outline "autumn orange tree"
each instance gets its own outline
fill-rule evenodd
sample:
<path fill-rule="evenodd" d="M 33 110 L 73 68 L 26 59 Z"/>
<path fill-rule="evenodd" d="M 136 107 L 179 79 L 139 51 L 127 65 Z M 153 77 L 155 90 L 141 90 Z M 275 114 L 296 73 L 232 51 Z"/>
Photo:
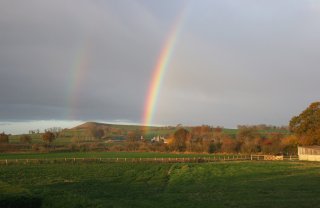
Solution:
<path fill-rule="evenodd" d="M 45 132 L 42 136 L 43 141 L 47 143 L 48 144 L 50 144 L 55 138 L 55 134 L 49 131 Z"/>
<path fill-rule="evenodd" d="M 171 146 L 174 151 L 178 151 L 182 152 L 186 150 L 187 144 L 191 139 L 191 135 L 189 131 L 183 128 L 179 128 L 174 134 L 172 139 Z"/>
<path fill-rule="evenodd" d="M 298 138 L 294 135 L 289 135 L 285 137 L 281 140 L 281 145 L 283 152 L 284 153 L 288 155 L 297 154 L 297 152 Z"/>
<path fill-rule="evenodd" d="M 303 145 L 320 145 L 320 102 L 314 102 L 299 115 L 292 118 L 289 124 L 289 127 L 292 132 L 299 138 L 299 143 Z"/>

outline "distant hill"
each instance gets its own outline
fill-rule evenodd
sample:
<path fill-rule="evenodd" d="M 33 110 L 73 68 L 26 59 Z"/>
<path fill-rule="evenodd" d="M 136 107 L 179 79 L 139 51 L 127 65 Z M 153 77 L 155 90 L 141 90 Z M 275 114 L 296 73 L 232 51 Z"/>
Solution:
<path fill-rule="evenodd" d="M 147 138 L 151 138 L 155 136 L 167 136 L 174 133 L 181 126 L 177 127 L 171 126 L 158 127 L 154 126 L 148 127 L 148 131 L 145 132 L 142 130 L 145 130 L 145 127 L 140 125 L 129 125 L 113 124 L 93 122 L 87 122 L 72 128 L 68 131 L 75 132 L 85 134 L 85 132 L 89 132 L 94 129 L 102 129 L 106 132 L 108 132 L 107 136 L 112 137 L 119 136 L 123 136 L 127 135 L 128 132 L 133 131 L 140 131 L 145 133 L 142 134 Z M 278 133 L 289 134 L 288 130 L 282 129 L 258 129 L 259 133 L 266 136 L 267 135 L 271 133 L 278 132 Z M 238 131 L 238 129 L 231 129 L 223 128 L 223 132 L 235 138 L 236 135 Z M 189 126 L 184 128 L 188 129 L 190 130 L 194 126 Z"/>
<path fill-rule="evenodd" d="M 88 122 L 84 123 L 75 127 L 71 128 L 73 130 L 91 129 L 98 127 L 102 128 L 104 127 L 108 127 L 111 125 L 109 124 L 103 123 L 91 122 Z"/>
<path fill-rule="evenodd" d="M 71 130 L 89 130 L 94 128 L 109 129 L 118 129 L 126 131 L 139 130 L 143 130 L 144 128 L 143 126 L 137 125 L 131 125 L 113 124 L 106 123 L 90 122 L 86 122 L 86 123 L 79 125 L 75 127 L 71 128 Z M 160 129 L 163 127 L 149 127 L 152 129 Z"/>
<path fill-rule="evenodd" d="M 163 136 L 165 136 L 173 133 L 176 129 L 176 127 L 153 127 L 155 126 L 148 127 L 148 131 L 144 132 L 144 131 L 146 127 L 139 125 L 131 125 L 111 124 L 105 123 L 91 122 L 87 122 L 72 128 L 64 131 L 64 133 L 67 133 L 72 134 L 76 133 L 84 135 L 88 133 L 85 132 L 89 132 L 94 129 L 101 129 L 107 132 L 107 137 L 114 137 L 123 136 L 127 135 L 128 132 L 133 131 L 138 131 L 143 132 L 145 137 L 151 138 L 158 135 Z"/>

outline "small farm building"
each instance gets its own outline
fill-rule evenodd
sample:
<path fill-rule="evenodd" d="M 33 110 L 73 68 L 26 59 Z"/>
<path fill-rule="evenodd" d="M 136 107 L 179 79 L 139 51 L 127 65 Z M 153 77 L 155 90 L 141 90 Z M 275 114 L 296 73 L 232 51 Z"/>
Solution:
<path fill-rule="evenodd" d="M 299 160 L 317 161 L 320 161 L 320 146 L 305 146 L 303 147 L 298 147 L 298 152 Z"/>

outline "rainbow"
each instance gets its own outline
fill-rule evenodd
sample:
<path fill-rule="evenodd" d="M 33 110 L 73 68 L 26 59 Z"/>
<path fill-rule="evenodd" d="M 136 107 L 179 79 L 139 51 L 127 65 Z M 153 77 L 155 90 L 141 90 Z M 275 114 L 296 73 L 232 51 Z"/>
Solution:
<path fill-rule="evenodd" d="M 76 114 L 77 114 L 76 110 L 78 106 L 78 99 L 80 96 L 81 91 L 81 87 L 84 81 L 87 74 L 87 72 L 89 68 L 90 59 L 89 52 L 91 47 L 89 41 L 85 41 L 85 42 L 80 49 L 76 50 L 77 51 L 72 64 L 70 72 L 71 81 L 70 81 L 67 94 L 68 98 L 68 104 L 69 108 L 68 117 L 70 119 L 76 119 Z"/>
<path fill-rule="evenodd" d="M 164 46 L 161 51 L 153 71 L 151 80 L 150 85 L 148 90 L 144 107 L 143 119 L 143 126 L 147 127 L 152 125 L 152 121 L 156 107 L 157 102 L 164 77 L 173 54 L 179 33 L 182 27 L 182 22 L 184 18 L 186 12 L 185 7 L 181 13 L 176 19 L 175 23 L 174 23 L 172 28 L 169 33 L 168 37 L 166 38 Z"/>

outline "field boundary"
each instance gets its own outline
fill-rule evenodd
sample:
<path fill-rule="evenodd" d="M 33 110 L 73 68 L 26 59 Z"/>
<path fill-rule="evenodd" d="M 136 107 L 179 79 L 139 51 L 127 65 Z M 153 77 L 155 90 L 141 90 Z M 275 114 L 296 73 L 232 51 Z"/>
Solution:
<path fill-rule="evenodd" d="M 79 158 L 75 157 L 71 158 L 70 157 L 60 158 L 54 158 L 32 159 L 0 159 L 0 165 L 19 164 L 26 164 L 59 163 L 77 163 L 82 162 L 86 163 L 90 162 L 113 163 L 137 163 L 142 162 L 165 163 L 204 163 L 220 161 L 239 161 L 250 160 L 250 155 L 231 155 L 229 156 L 203 157 L 179 157 L 173 158 L 175 157 L 165 158 L 161 157 L 147 158 L 94 158 Z"/>
<path fill-rule="evenodd" d="M 103 157 L 97 158 L 81 158 L 77 157 L 53 158 L 31 159 L 0 159 L 0 165 L 21 164 L 44 164 L 65 163 L 90 163 L 94 162 L 103 163 L 146 163 L 144 162 L 153 163 L 206 163 L 222 161 L 235 161 L 262 160 L 266 161 L 277 160 L 284 160 L 295 161 L 299 160 L 298 156 L 274 157 L 276 159 L 269 155 L 230 155 L 223 156 L 219 156 L 209 157 L 179 157 L 173 158 L 175 157 L 165 158 L 160 157 L 148 158 L 101 158 Z"/>

